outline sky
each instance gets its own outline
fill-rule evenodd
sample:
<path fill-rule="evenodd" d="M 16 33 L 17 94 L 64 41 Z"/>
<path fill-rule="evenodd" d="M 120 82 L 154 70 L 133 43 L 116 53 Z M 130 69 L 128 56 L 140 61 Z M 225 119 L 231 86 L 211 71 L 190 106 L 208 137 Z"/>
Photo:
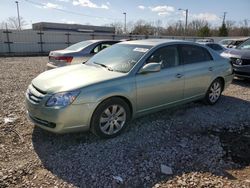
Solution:
<path fill-rule="evenodd" d="M 250 0 L 18 0 L 19 4 L 20 16 L 23 17 L 27 24 L 26 28 L 31 27 L 31 23 L 42 22 L 48 22 L 71 23 L 80 24 L 101 25 L 105 25 L 116 22 L 124 23 L 125 15 L 122 13 L 126 12 L 127 19 L 127 23 L 136 21 L 142 19 L 154 23 L 160 20 L 163 26 L 169 25 L 178 21 L 185 21 L 185 12 L 178 9 L 188 9 L 188 20 L 189 22 L 194 19 L 200 19 L 207 20 L 212 26 L 219 26 L 222 21 L 223 13 L 227 11 L 226 20 L 236 21 L 238 23 L 246 19 L 247 19 L 250 26 Z M 17 13 L 15 0 L 0 0 L 0 22 L 4 21 L 9 17 L 13 16 L 17 17 Z"/>

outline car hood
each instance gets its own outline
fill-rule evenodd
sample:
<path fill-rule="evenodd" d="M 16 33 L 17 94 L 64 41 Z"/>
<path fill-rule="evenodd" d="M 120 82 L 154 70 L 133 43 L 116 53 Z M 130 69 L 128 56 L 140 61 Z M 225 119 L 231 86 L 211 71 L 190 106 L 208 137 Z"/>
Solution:
<path fill-rule="evenodd" d="M 55 69 L 50 70 L 42 73 L 32 80 L 32 84 L 37 88 L 42 91 L 49 93 L 53 93 L 72 90 L 77 89 L 94 84 L 100 82 L 109 80 L 121 77 L 125 75 L 124 73 L 110 71 L 102 67 L 93 65 L 87 65 L 81 64 L 79 65 L 73 65 Z"/>
<path fill-rule="evenodd" d="M 224 53 L 228 55 L 230 57 L 240 58 L 245 59 L 250 59 L 250 50 L 246 50 L 242 49 L 244 50 L 235 49 L 231 49 L 224 52 Z"/>

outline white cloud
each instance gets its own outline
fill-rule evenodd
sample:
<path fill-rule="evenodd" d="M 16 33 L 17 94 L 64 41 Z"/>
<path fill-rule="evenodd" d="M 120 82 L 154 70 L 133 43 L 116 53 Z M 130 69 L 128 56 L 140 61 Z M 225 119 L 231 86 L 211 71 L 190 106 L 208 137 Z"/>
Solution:
<path fill-rule="evenodd" d="M 215 21 L 219 20 L 219 18 L 216 14 L 208 13 L 201 13 L 199 14 L 193 14 L 190 16 L 194 19 L 199 19 L 209 21 Z"/>
<path fill-rule="evenodd" d="M 57 0 L 55 1 L 64 2 L 69 2 L 71 0 Z"/>
<path fill-rule="evenodd" d="M 98 5 L 94 3 L 89 0 L 73 0 L 73 5 L 76 5 L 74 6 L 79 5 L 85 7 L 93 8 L 108 9 L 109 9 L 109 3 L 100 5 Z"/>
<path fill-rule="evenodd" d="M 138 8 L 144 10 L 146 7 L 142 5 L 139 5 Z"/>
<path fill-rule="evenodd" d="M 149 8 L 152 12 L 156 12 L 159 16 L 165 16 L 169 15 L 175 11 L 175 8 L 171 6 L 164 5 L 162 6 L 149 7 Z"/>
<path fill-rule="evenodd" d="M 56 8 L 62 8 L 60 5 L 56 4 L 54 4 L 49 2 L 47 3 L 43 3 L 45 4 L 41 7 L 47 9 L 53 8 L 51 9 Z"/>
<path fill-rule="evenodd" d="M 170 15 L 170 12 L 159 12 L 158 14 L 159 16 L 163 16 Z"/>
<path fill-rule="evenodd" d="M 152 12 L 174 12 L 175 11 L 174 7 L 165 5 L 163 6 L 149 7 L 150 8 Z"/>

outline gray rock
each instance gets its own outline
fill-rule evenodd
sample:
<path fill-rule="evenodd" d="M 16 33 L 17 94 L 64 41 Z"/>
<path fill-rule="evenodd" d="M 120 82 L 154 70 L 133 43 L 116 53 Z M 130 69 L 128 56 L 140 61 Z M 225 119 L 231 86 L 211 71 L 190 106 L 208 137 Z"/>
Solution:
<path fill-rule="evenodd" d="M 161 173 L 168 175 L 172 175 L 173 173 L 172 168 L 168 166 L 161 164 Z"/>

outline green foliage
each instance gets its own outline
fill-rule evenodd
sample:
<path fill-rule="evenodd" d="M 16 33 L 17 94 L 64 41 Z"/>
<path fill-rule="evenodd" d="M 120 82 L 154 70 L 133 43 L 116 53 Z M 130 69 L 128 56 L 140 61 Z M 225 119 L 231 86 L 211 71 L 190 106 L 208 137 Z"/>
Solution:
<path fill-rule="evenodd" d="M 225 23 L 223 23 L 221 27 L 219 29 L 219 36 L 228 36 L 228 30 Z"/>
<path fill-rule="evenodd" d="M 207 37 L 211 36 L 209 27 L 207 26 L 209 25 L 206 25 L 204 26 L 197 31 L 197 35 L 200 37 Z"/>

